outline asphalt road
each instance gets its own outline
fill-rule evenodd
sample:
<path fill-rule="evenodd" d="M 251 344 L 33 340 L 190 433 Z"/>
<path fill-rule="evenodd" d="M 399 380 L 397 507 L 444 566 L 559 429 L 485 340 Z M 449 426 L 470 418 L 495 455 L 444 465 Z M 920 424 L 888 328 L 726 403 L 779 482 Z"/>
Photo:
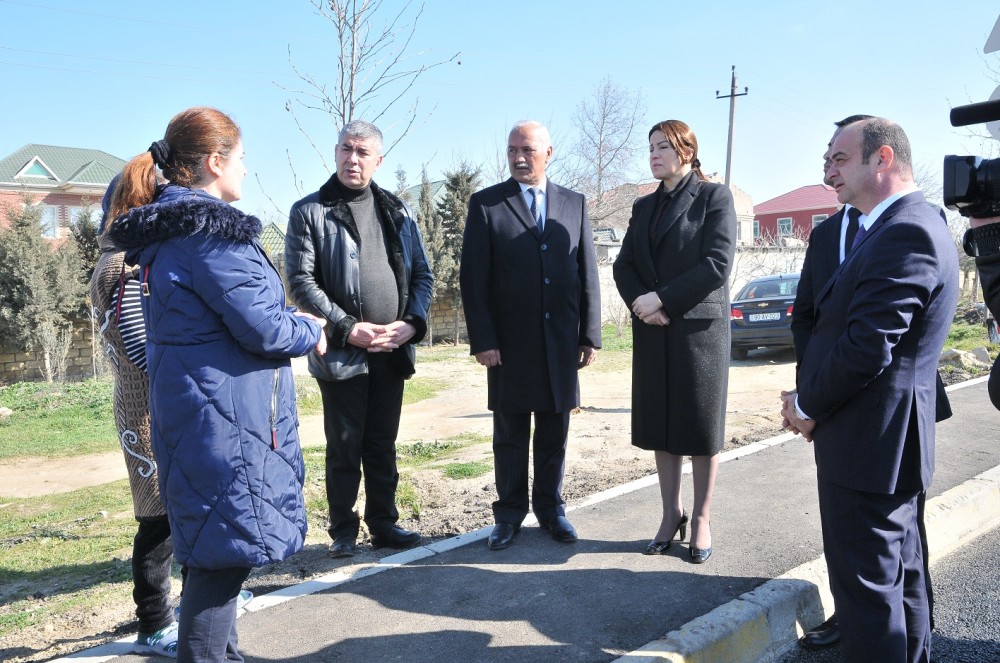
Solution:
<path fill-rule="evenodd" d="M 492 553 L 481 538 L 463 546 L 440 542 L 390 558 L 350 581 L 334 577 L 294 600 L 268 606 L 268 596 L 260 597 L 239 621 L 240 649 L 248 663 L 291 662 L 476 661 L 489 662 L 612 661 L 701 617 L 822 554 L 812 447 L 799 438 L 767 445 L 752 454 L 726 460 L 720 467 L 713 511 L 714 557 L 704 566 L 687 562 L 687 544 L 676 544 L 667 555 L 650 557 L 640 554 L 661 515 L 658 487 L 651 481 L 608 499 L 576 506 L 569 516 L 581 535 L 576 545 L 558 544 L 536 526 L 525 525 L 512 548 Z M 938 660 L 998 661 L 997 590 L 989 583 L 998 577 L 997 532 L 992 533 L 937 562 L 935 579 L 941 652 L 951 643 L 963 657 L 970 647 L 979 648 L 972 658 L 942 658 Z M 951 392 L 955 417 L 939 426 L 936 479 L 928 495 L 932 498 L 1000 464 L 1000 414 L 989 404 L 985 382 Z M 954 520 L 960 517 L 961 505 L 939 516 Z M 821 661 L 830 654 L 811 654 L 795 661 Z M 120 663 L 152 660 L 128 655 L 114 659 Z M 690 477 L 684 479 L 686 500 L 690 503 Z"/>
<path fill-rule="evenodd" d="M 1000 661 L 1000 551 L 1000 528 L 995 528 L 933 565 L 931 570 L 935 596 L 935 615 L 936 627 L 932 641 L 932 663 L 986 663 Z M 797 648 L 781 659 L 781 663 L 840 663 L 840 646 L 819 652 L 811 652 Z"/>

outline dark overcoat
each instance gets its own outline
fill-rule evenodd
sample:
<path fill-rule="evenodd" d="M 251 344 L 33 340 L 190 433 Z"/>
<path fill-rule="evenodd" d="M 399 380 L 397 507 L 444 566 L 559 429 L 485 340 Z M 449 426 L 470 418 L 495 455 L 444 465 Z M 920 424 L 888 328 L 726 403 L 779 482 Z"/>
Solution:
<path fill-rule="evenodd" d="M 488 407 L 495 412 L 567 412 L 579 405 L 578 368 L 580 346 L 600 348 L 600 289 L 592 231 L 583 195 L 548 182 L 546 219 L 543 232 L 538 231 L 517 182 L 511 179 L 472 195 L 464 235 L 460 280 L 462 296 L 472 355 L 490 349 L 500 349 L 502 365 L 488 369 Z"/>
<path fill-rule="evenodd" d="M 614 278 L 622 298 L 629 307 L 639 296 L 655 290 L 671 323 L 666 326 L 647 325 L 633 314 L 632 442 L 642 449 L 667 451 L 679 455 L 714 455 L 723 447 L 730 344 L 728 279 L 735 250 L 736 218 L 731 192 L 725 186 L 700 180 L 692 173 L 678 185 L 659 221 L 655 237 L 650 238 L 650 227 L 656 212 L 659 190 L 636 201 L 622 247 L 614 266 Z"/>

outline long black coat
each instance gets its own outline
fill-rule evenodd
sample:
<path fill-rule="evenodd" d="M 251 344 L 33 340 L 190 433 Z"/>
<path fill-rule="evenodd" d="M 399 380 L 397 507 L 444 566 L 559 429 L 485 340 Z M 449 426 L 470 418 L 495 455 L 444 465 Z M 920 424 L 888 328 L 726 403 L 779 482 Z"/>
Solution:
<path fill-rule="evenodd" d="M 499 348 L 503 365 L 488 369 L 488 407 L 495 412 L 567 412 L 579 405 L 578 368 L 580 346 L 601 347 L 600 290 L 592 231 L 583 196 L 548 181 L 545 232 L 538 232 L 516 180 L 509 179 L 472 195 L 464 235 L 460 278 L 461 292 L 472 354 Z"/>
<path fill-rule="evenodd" d="M 633 314 L 632 444 L 647 450 L 664 450 L 677 455 L 715 455 L 723 446 L 730 346 L 728 278 L 735 250 L 736 218 L 732 195 L 725 186 L 701 181 L 693 174 L 679 184 L 658 225 L 656 238 L 650 242 L 650 225 L 653 221 L 659 191 L 636 200 L 620 254 L 614 263 L 614 277 L 621 296 L 629 307 L 638 296 L 656 291 L 671 322 L 665 327 L 645 324 Z"/>

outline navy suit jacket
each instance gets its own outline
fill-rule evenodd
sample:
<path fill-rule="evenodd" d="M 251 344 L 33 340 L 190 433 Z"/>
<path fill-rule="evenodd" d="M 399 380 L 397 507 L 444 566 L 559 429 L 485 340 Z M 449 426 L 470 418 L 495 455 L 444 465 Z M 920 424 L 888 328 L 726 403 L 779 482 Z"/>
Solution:
<path fill-rule="evenodd" d="M 885 211 L 820 291 L 815 303 L 815 324 L 799 370 L 799 406 L 815 420 L 814 443 L 819 478 L 855 490 L 887 494 L 928 489 L 934 468 L 935 381 L 938 358 L 953 318 L 957 299 L 957 250 L 946 225 L 918 191 L 899 199 Z"/>
<path fill-rule="evenodd" d="M 805 254 L 793 308 L 793 316 L 791 327 L 796 355 L 796 367 L 801 364 L 802 358 L 812 333 L 815 315 L 814 303 L 828 280 L 838 268 L 840 259 L 840 235 L 845 206 L 813 228 Z"/>
<path fill-rule="evenodd" d="M 464 235 L 460 275 L 461 292 L 472 355 L 493 348 L 500 349 L 502 365 L 488 369 L 489 409 L 504 412 L 568 412 L 579 405 L 578 372 L 579 346 L 601 347 L 600 287 L 592 231 L 584 196 L 548 181 L 545 229 L 539 233 L 517 182 L 510 179 L 477 192 L 471 197 Z"/>

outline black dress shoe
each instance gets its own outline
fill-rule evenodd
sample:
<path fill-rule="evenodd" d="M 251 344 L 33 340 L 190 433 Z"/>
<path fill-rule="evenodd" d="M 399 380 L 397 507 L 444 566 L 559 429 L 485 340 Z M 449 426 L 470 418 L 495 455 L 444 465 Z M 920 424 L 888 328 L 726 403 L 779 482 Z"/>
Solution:
<path fill-rule="evenodd" d="M 841 639 L 839 625 L 835 613 L 830 618 L 815 628 L 809 631 L 798 640 L 800 646 L 808 650 L 819 650 L 831 647 L 839 643 Z"/>
<path fill-rule="evenodd" d="M 418 532 L 406 530 L 398 526 L 393 525 L 390 529 L 378 532 L 371 532 L 371 543 L 374 548 L 388 547 L 398 549 L 404 549 L 409 548 L 419 543 L 421 536 Z"/>
<path fill-rule="evenodd" d="M 520 526 L 509 523 L 497 523 L 494 527 L 488 539 L 488 546 L 490 550 L 500 550 L 509 547 L 513 542 L 515 534 L 519 531 Z"/>
<path fill-rule="evenodd" d="M 343 536 L 335 539 L 328 549 L 328 555 L 333 558 L 340 558 L 353 557 L 356 553 L 356 538 L 352 536 Z"/>
<path fill-rule="evenodd" d="M 692 546 L 689 549 L 690 561 L 695 564 L 705 564 L 711 556 L 714 548 L 710 547 L 702 549 Z"/>
<path fill-rule="evenodd" d="M 554 540 L 566 543 L 572 543 L 578 541 L 577 532 L 568 520 L 563 516 L 556 516 L 544 524 L 544 528 L 548 530 L 552 536 Z"/>

